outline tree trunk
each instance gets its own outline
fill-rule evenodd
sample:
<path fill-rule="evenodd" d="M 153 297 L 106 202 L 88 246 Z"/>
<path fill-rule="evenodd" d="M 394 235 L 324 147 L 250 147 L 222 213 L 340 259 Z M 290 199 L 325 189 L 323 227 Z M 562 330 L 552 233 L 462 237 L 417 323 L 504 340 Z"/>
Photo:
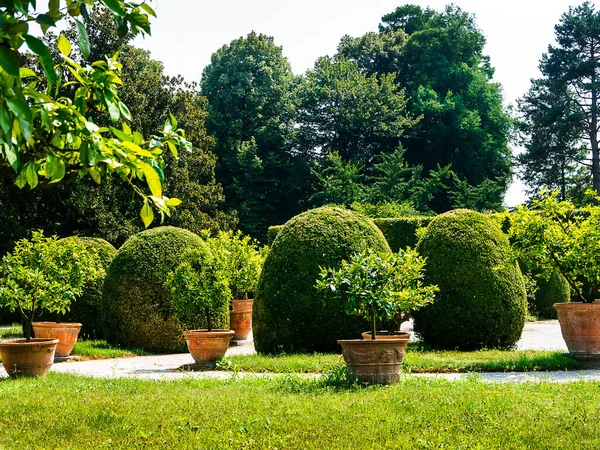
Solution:
<path fill-rule="evenodd" d="M 597 104 L 598 100 L 597 97 L 596 74 L 595 69 L 592 69 L 591 78 L 591 116 L 589 134 L 592 152 L 592 174 L 593 188 L 598 196 L 600 193 L 600 159 L 597 134 L 598 136 L 598 117 Z M 590 59 L 594 60 L 595 56 L 593 47 Z"/>

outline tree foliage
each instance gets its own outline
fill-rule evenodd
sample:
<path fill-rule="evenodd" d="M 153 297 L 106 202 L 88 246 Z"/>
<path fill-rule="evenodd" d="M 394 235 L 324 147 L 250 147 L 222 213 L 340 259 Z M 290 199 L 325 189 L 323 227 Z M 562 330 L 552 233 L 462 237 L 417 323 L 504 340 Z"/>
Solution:
<path fill-rule="evenodd" d="M 410 100 L 407 105 L 407 112 L 422 119 L 408 130 L 402 141 L 406 151 L 406 159 L 411 166 L 422 166 L 426 172 L 450 165 L 453 171 L 471 186 L 477 186 L 487 180 L 497 183 L 499 188 L 489 193 L 491 202 L 500 204 L 510 178 L 510 151 L 507 140 L 512 120 L 503 108 L 500 87 L 491 81 L 493 71 L 488 58 L 483 53 L 485 38 L 477 27 L 473 16 L 452 5 L 439 12 L 413 5 L 405 5 L 384 16 L 378 33 L 370 33 L 358 38 L 344 36 L 338 48 L 338 57 L 344 57 L 357 63 L 361 71 L 368 75 L 376 74 L 381 78 L 387 74 L 395 74 L 396 82 Z M 449 195 L 440 195 L 433 206 L 437 212 L 450 209 Z"/>
<path fill-rule="evenodd" d="M 533 80 L 530 90 L 519 102 L 522 121 L 520 125 L 521 137 L 526 150 L 519 158 L 524 178 L 534 193 L 542 187 L 559 190 L 563 200 L 574 194 L 573 190 L 582 192 L 588 183 L 600 194 L 600 158 L 598 142 L 598 134 L 600 123 L 598 116 L 598 96 L 600 92 L 600 14 L 591 2 L 584 2 L 581 6 L 569 8 L 555 27 L 556 45 L 550 45 L 540 61 L 541 78 Z M 581 183 L 582 169 L 588 172 L 587 183 Z"/>
<path fill-rule="evenodd" d="M 177 159 L 169 153 L 163 155 L 164 165 L 158 173 L 164 181 L 164 190 L 184 202 L 164 220 L 169 224 L 194 230 L 229 228 L 235 224 L 235 217 L 221 212 L 220 207 L 224 199 L 221 186 L 216 182 L 214 174 L 215 157 L 210 150 L 215 141 L 206 134 L 204 124 L 207 114 L 206 99 L 199 94 L 196 86 L 185 82 L 181 77 L 164 76 L 162 64 L 150 58 L 149 52 L 128 45 L 131 34 L 121 38 L 108 10 L 95 8 L 89 12 L 90 21 L 85 28 L 89 37 L 91 57 L 102 58 L 117 51 L 122 65 L 120 76 L 124 84 L 119 93 L 122 101 L 130 106 L 131 126 L 147 136 L 157 134 L 171 112 L 193 146 L 189 151 L 179 151 Z M 117 245 L 121 244 L 131 235 L 142 230 L 143 226 L 138 215 L 144 199 L 132 195 L 128 183 L 115 174 L 107 174 L 101 186 L 86 178 L 68 176 L 59 184 L 45 184 L 35 191 L 19 190 L 11 185 L 13 177 L 3 178 L 0 199 L 0 215 L 3 251 L 9 250 L 15 240 L 27 236 L 32 229 L 43 228 L 46 232 L 70 235 L 77 233 L 104 238 Z M 112 126 L 110 116 L 104 111 L 93 110 L 91 114 L 95 123 L 101 126 Z M 73 41 L 77 36 L 77 27 L 72 23 L 63 33 Z M 57 36 L 49 33 L 44 40 L 50 49 L 56 46 Z M 83 56 L 73 48 L 72 58 L 79 63 L 84 63 Z M 67 86 L 63 91 L 65 96 L 72 96 L 74 92 Z M 34 64 L 31 69 L 41 70 Z"/>
<path fill-rule="evenodd" d="M 163 196 L 161 173 L 164 165 L 161 155 L 167 149 L 175 153 L 178 147 L 188 148 L 189 144 L 173 120 L 165 122 L 164 128 L 155 136 L 145 137 L 124 123 L 120 126 L 100 127 L 89 118 L 93 111 L 105 111 L 114 125 L 122 118 L 129 120 L 132 114 L 119 97 L 118 86 L 124 85 L 118 74 L 122 66 L 113 56 L 90 64 L 79 64 L 70 57 L 73 50 L 71 43 L 65 36 L 59 35 L 57 45 L 61 59 L 57 65 L 47 45 L 32 33 L 31 26 L 36 23 L 44 34 L 67 16 L 73 17 L 78 31 L 78 47 L 84 58 L 90 57 L 90 44 L 84 24 L 79 20 L 79 16 L 89 23 L 88 8 L 96 3 L 105 5 L 111 12 L 120 35 L 150 33 L 148 15 L 156 15 L 146 3 L 137 4 L 116 0 L 101 0 L 69 1 L 65 12 L 58 0 L 49 1 L 47 13 L 38 11 L 34 0 L 12 1 L 3 3 L 0 45 L 0 76 L 2 91 L 0 99 L 0 143 L 4 169 L 11 168 L 16 174 L 15 182 L 20 189 L 27 185 L 33 189 L 41 182 L 58 183 L 70 172 L 83 176 L 88 175 L 98 184 L 106 171 L 116 173 L 124 179 L 143 200 L 140 216 L 147 227 L 154 216 L 152 205 L 163 215 L 168 213 L 180 201 Z M 23 65 L 20 57 L 25 47 L 36 55 L 43 70 L 43 76 Z M 74 93 L 72 98 L 65 96 L 63 88 L 69 86 Z M 139 180 L 145 180 L 146 187 L 140 185 Z"/>
<path fill-rule="evenodd" d="M 326 57 L 318 59 L 313 70 L 309 70 L 304 77 L 300 90 L 301 105 L 298 111 L 298 146 L 302 152 L 316 158 L 331 152 L 338 152 L 343 159 L 352 163 L 362 162 L 368 166 L 372 165 L 376 156 L 385 152 L 391 152 L 399 145 L 402 134 L 417 121 L 406 112 L 407 101 L 402 90 L 395 84 L 395 75 L 368 76 L 361 72 L 357 63 L 341 57 L 336 60 Z"/>
<path fill-rule="evenodd" d="M 212 55 L 211 62 L 204 70 L 201 83 L 201 91 L 209 100 L 209 116 L 207 120 L 207 130 L 216 140 L 214 151 L 218 158 L 216 169 L 217 179 L 223 184 L 228 208 L 239 212 L 240 228 L 255 237 L 265 238 L 268 225 L 284 222 L 299 211 L 299 200 L 303 195 L 308 169 L 292 150 L 295 114 L 297 103 L 295 86 L 298 82 L 280 48 L 275 46 L 272 38 L 252 32 L 248 36 L 237 39 L 219 49 Z"/>

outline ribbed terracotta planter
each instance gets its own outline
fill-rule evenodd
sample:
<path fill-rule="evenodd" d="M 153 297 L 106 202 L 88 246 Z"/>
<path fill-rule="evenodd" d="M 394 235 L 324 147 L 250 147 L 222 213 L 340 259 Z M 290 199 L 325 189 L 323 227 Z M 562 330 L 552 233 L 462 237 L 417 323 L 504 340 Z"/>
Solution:
<path fill-rule="evenodd" d="M 230 328 L 235 332 L 233 339 L 240 340 L 246 340 L 252 328 L 252 313 L 253 299 L 234 299 L 232 302 L 232 309 L 230 313 Z"/>
<path fill-rule="evenodd" d="M 69 356 L 75 345 L 82 325 L 81 323 L 43 322 L 34 322 L 32 326 L 36 338 L 47 338 L 58 339 L 59 343 L 57 347 L 55 356 L 60 357 L 65 357 Z"/>
<path fill-rule="evenodd" d="M 372 340 L 369 333 L 369 339 L 343 340 L 336 341 L 342 346 L 344 360 L 352 380 L 374 384 L 389 384 L 399 381 L 402 363 L 406 347 L 410 338 L 410 333 L 403 333 L 399 335 L 385 337 L 376 335 L 376 340 Z"/>
<path fill-rule="evenodd" d="M 227 350 L 230 341 L 234 334 L 234 330 L 214 330 L 210 331 L 204 330 L 190 330 L 183 333 L 190 353 L 196 363 L 201 365 L 205 365 L 214 362 L 218 359 L 223 358 Z"/>
<path fill-rule="evenodd" d="M 33 377 L 46 375 L 50 369 L 54 360 L 55 352 L 58 343 L 58 339 L 33 338 L 28 342 L 24 339 L 15 339 L 0 341 L 0 355 L 2 358 L 2 363 L 7 373 L 12 377 L 23 376 Z"/>
<path fill-rule="evenodd" d="M 593 303 L 559 303 L 552 305 L 557 311 L 563 337 L 570 353 L 574 355 L 592 355 L 600 357 L 600 301 L 597 300 Z"/>

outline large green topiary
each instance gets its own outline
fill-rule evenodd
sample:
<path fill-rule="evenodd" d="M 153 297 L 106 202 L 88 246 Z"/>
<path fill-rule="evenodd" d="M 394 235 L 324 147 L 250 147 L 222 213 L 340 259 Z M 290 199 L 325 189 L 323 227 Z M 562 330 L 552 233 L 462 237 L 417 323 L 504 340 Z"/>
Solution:
<path fill-rule="evenodd" d="M 181 256 L 188 250 L 204 247 L 205 243 L 201 238 L 189 231 L 173 227 L 159 227 L 134 235 L 123 244 L 109 268 L 104 284 L 102 317 L 107 341 L 111 343 L 142 348 L 150 351 L 164 353 L 182 351 L 186 348 L 182 335 L 184 327 L 171 311 L 171 293 L 164 285 L 168 276 L 181 262 Z M 227 327 L 228 317 L 222 316 L 216 320 L 216 327 Z"/>
<path fill-rule="evenodd" d="M 420 334 L 426 344 L 440 348 L 456 348 L 466 350 L 486 348 L 511 348 L 519 340 L 524 324 L 527 306 L 524 282 L 519 268 L 512 255 L 508 240 L 496 223 L 482 214 L 468 210 L 455 210 L 434 218 L 416 247 L 420 254 L 427 257 L 425 282 L 439 285 L 440 290 L 434 303 L 414 313 L 416 332 Z"/>
<path fill-rule="evenodd" d="M 363 319 L 346 315 L 342 302 L 329 300 L 324 305 L 324 296 L 316 290 L 315 285 L 321 267 L 338 267 L 342 259 L 348 258 L 355 252 L 370 249 L 377 251 L 391 251 L 381 232 L 371 220 L 355 213 L 336 207 L 323 207 L 302 213 L 288 221 L 278 234 L 265 261 L 254 304 L 253 329 L 256 350 L 261 353 L 331 351 L 340 351 L 336 339 L 360 337 L 360 332 L 369 329 L 369 324 Z"/>
<path fill-rule="evenodd" d="M 104 281 L 104 276 L 94 282 L 84 286 L 83 294 L 71 303 L 70 310 L 59 320 L 69 322 L 82 322 L 82 327 L 80 333 L 81 337 L 90 339 L 99 339 L 104 337 L 101 321 L 101 312 L 102 292 Z M 107 271 L 115 256 L 117 251 L 113 245 L 103 239 L 87 237 L 73 236 L 59 240 L 59 243 L 65 241 L 74 241 L 82 244 L 91 250 L 97 252 L 103 269 Z"/>

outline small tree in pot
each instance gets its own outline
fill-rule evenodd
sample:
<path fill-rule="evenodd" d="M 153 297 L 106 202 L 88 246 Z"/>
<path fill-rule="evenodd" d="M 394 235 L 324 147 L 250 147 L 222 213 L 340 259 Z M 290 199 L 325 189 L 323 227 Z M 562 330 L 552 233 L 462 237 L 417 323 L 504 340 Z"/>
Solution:
<path fill-rule="evenodd" d="M 402 313 L 413 311 L 433 301 L 438 286 L 424 286 L 422 280 L 426 261 L 413 250 L 409 249 L 396 253 L 378 253 L 370 251 L 355 254 L 348 261 L 343 260 L 339 269 L 322 268 L 316 287 L 328 296 L 344 302 L 346 313 L 361 316 L 370 321 L 371 327 L 370 340 L 338 340 L 343 349 L 344 358 L 351 373 L 357 375 L 359 380 L 372 382 L 387 383 L 395 381 L 399 378 L 400 366 L 409 337 L 408 333 L 398 333 L 398 339 L 377 339 L 377 321 L 389 319 Z M 384 360 L 377 359 L 380 355 Z"/>
<path fill-rule="evenodd" d="M 76 242 L 58 243 L 56 237 L 45 238 L 41 231 L 34 231 L 30 240 L 22 239 L 16 243 L 13 251 L 4 256 L 0 265 L 0 302 L 12 311 L 18 310 L 21 315 L 25 339 L 7 341 L 0 343 L 0 351 L 3 363 L 8 372 L 35 375 L 45 374 L 51 365 L 58 339 L 32 339 L 32 324 L 37 315 L 43 311 L 54 313 L 65 313 L 76 296 L 80 294 L 84 285 L 102 276 L 103 272 L 97 255 Z M 55 341 L 51 355 L 46 362 L 38 363 L 30 361 L 20 361 L 20 357 L 29 358 L 28 353 L 35 353 L 35 347 L 47 345 Z"/>
<path fill-rule="evenodd" d="M 231 329 L 235 331 L 234 339 L 242 340 L 247 339 L 252 327 L 252 314 L 253 294 L 256 289 L 266 254 L 266 247 L 260 247 L 257 241 L 239 231 L 235 232 L 231 231 L 220 231 L 217 236 L 213 238 L 207 237 L 206 242 L 213 254 L 222 262 L 232 296 L 230 319 Z"/>
<path fill-rule="evenodd" d="M 519 206 L 511 219 L 510 236 L 517 257 L 526 265 L 528 270 L 539 272 L 541 277 L 548 279 L 557 271 L 565 277 L 571 289 L 573 303 L 558 303 L 554 305 L 557 310 L 562 332 L 570 353 L 574 355 L 586 355 L 593 354 L 600 357 L 600 303 L 594 301 L 599 297 L 600 283 L 600 207 L 589 205 L 583 208 L 578 208 L 570 201 L 559 201 L 557 192 L 552 193 L 542 192 L 541 198 L 533 201 L 530 208 Z"/>
<path fill-rule="evenodd" d="M 171 291 L 172 295 L 171 308 L 182 322 L 193 327 L 204 319 L 207 325 L 207 330 L 189 330 L 184 332 L 184 336 L 191 354 L 197 364 L 208 364 L 224 356 L 230 340 L 234 334 L 232 330 L 213 329 L 214 317 L 227 314 L 231 293 L 222 264 L 206 246 L 191 251 L 183 255 L 182 262 L 167 279 L 166 285 Z"/>

